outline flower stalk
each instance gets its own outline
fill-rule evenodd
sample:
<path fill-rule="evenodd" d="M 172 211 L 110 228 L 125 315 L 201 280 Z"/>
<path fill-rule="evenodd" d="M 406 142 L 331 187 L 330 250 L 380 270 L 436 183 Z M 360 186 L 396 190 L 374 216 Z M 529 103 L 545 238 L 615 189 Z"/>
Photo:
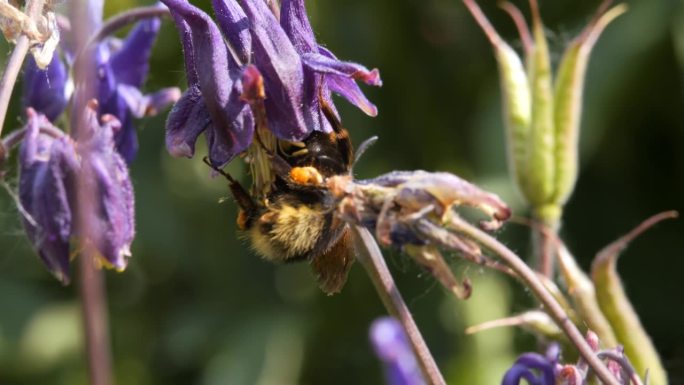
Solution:
<path fill-rule="evenodd" d="M 458 231 L 479 243 L 501 258 L 519 277 L 543 305 L 545 309 L 563 331 L 604 385 L 619 385 L 618 381 L 596 355 L 562 307 L 546 289 L 534 271 L 529 267 L 513 252 L 493 237 L 467 222 L 455 216 L 452 222 Z"/>
<path fill-rule="evenodd" d="M 0 81 L 0 134 L 2 133 L 11 96 L 18 75 L 30 47 L 30 38 L 23 33 L 16 40 L 16 44 L 8 61 L 4 72 Z M 26 6 L 26 12 L 29 18 L 33 19 L 39 16 L 44 6 L 44 0 L 28 0 Z"/>
<path fill-rule="evenodd" d="M 93 222 L 88 214 L 95 206 L 96 194 L 91 183 L 80 174 L 76 179 L 78 214 L 79 252 L 79 276 L 80 280 L 79 291 L 81 301 L 86 353 L 90 383 L 92 385 L 112 385 L 113 378 L 107 309 L 107 301 L 104 284 L 103 272 L 95 266 L 96 251 L 92 243 L 85 239 L 99 239 L 103 234 L 94 234 L 92 226 Z M 84 55 L 83 50 L 88 48 L 86 37 L 91 35 L 102 16 L 102 3 L 96 1 L 78 0 L 70 3 L 68 18 L 82 21 L 73 25 L 73 34 L 77 51 Z M 80 65 L 74 65 L 74 80 L 81 97 L 75 97 L 73 103 L 74 125 L 73 132 L 88 132 L 88 124 L 84 116 L 87 101 L 96 95 L 95 85 L 87 80 L 93 78 L 95 70 L 92 65 Z"/>
<path fill-rule="evenodd" d="M 375 287 L 377 292 L 389 314 L 396 318 L 401 324 L 405 331 L 425 377 L 431 385 L 445 385 L 446 383 L 423 338 L 391 275 L 377 244 L 368 230 L 358 226 L 351 226 L 354 232 L 355 246 L 358 253 L 357 259 L 364 267 Z"/>

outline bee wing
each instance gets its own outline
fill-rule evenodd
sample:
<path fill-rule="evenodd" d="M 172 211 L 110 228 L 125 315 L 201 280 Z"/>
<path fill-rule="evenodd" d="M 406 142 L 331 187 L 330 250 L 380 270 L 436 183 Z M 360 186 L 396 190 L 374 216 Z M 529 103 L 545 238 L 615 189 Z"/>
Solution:
<path fill-rule="evenodd" d="M 313 258 L 310 263 L 312 269 L 316 275 L 320 289 L 329 295 L 339 293 L 345 285 L 349 271 L 355 259 L 355 255 L 352 240 L 351 229 L 347 228 L 336 243 L 326 252 Z"/>

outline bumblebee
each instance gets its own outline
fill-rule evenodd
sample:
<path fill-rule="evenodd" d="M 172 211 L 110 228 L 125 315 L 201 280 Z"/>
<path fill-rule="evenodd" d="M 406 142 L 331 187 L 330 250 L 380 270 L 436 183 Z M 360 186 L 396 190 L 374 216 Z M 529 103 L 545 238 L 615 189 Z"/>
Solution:
<path fill-rule="evenodd" d="M 219 170 L 229 181 L 231 193 L 240 208 L 237 222 L 239 228 L 250 242 L 253 249 L 265 259 L 274 262 L 284 262 L 309 261 L 321 289 L 328 294 L 338 293 L 345 284 L 349 270 L 355 258 L 349 226 L 334 215 L 335 201 L 323 183 L 326 178 L 335 175 L 347 175 L 351 173 L 353 150 L 348 133 L 329 106 L 322 101 L 322 111 L 334 130 L 329 134 L 315 131 L 302 141 L 296 143 L 277 140 L 275 151 L 267 150 L 257 133 L 257 143 L 267 152 L 274 178 L 268 192 L 262 194 L 256 193 L 251 195 L 236 181 L 227 174 Z"/>

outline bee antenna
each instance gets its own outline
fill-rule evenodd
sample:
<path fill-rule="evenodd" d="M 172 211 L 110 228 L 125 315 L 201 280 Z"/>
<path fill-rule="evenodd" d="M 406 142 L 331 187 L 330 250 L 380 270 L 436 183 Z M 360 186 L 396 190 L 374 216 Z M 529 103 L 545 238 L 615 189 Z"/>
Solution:
<path fill-rule="evenodd" d="M 215 171 L 224 177 L 231 183 L 235 183 L 235 181 L 230 174 L 219 168 L 213 165 L 209 159 L 208 156 L 204 156 L 202 160 L 207 165 Z"/>
<path fill-rule="evenodd" d="M 354 165 L 358 162 L 362 155 L 373 145 L 379 140 L 378 136 L 373 136 L 365 140 L 359 145 L 358 149 L 355 154 L 353 164 Z"/>

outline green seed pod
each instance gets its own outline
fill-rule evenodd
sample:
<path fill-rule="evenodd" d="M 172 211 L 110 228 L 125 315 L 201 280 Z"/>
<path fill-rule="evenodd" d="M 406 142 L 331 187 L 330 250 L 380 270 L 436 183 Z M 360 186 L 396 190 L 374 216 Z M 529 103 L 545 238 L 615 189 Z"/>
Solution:
<path fill-rule="evenodd" d="M 501 39 L 474 1 L 465 0 L 466 5 L 491 42 L 494 49 L 500 72 L 509 159 L 509 166 L 519 189 L 538 220 L 553 228 L 557 227 L 562 213 L 562 207 L 571 194 L 577 177 L 579 124 L 581 120 L 581 108 L 584 78 L 591 49 L 602 31 L 611 21 L 627 9 L 623 4 L 604 12 L 609 2 L 605 2 L 590 25 L 566 49 L 554 84 L 547 42 L 536 1 L 530 0 L 532 12 L 532 31 L 529 30 L 519 10 L 509 3 L 503 3 L 502 7 L 511 15 L 520 32 L 525 50 L 526 67 L 517 53 Z"/>
<path fill-rule="evenodd" d="M 668 385 L 667 375 L 655 347 L 640 321 L 638 316 L 627 296 L 616 268 L 617 260 L 620 252 L 625 249 L 630 242 L 644 231 L 658 222 L 665 219 L 677 217 L 678 213 L 670 211 L 658 214 L 648 219 L 629 233 L 609 245 L 598 253 L 592 264 L 591 276 L 595 286 L 598 303 L 601 309 L 610 323 L 620 343 L 623 344 L 626 355 L 632 363 L 637 373 L 643 377 L 647 370 L 651 385 Z"/>
<path fill-rule="evenodd" d="M 603 13 L 599 13 L 595 19 L 566 49 L 561 60 L 557 75 L 555 86 L 555 92 L 554 121 L 556 129 L 556 150 L 555 190 L 552 201 L 562 205 L 566 202 L 572 192 L 577 177 L 579 129 L 581 118 L 583 87 L 586 69 L 591 51 L 596 41 L 603 30 L 613 19 L 626 11 L 626 7 L 623 3 Z"/>

